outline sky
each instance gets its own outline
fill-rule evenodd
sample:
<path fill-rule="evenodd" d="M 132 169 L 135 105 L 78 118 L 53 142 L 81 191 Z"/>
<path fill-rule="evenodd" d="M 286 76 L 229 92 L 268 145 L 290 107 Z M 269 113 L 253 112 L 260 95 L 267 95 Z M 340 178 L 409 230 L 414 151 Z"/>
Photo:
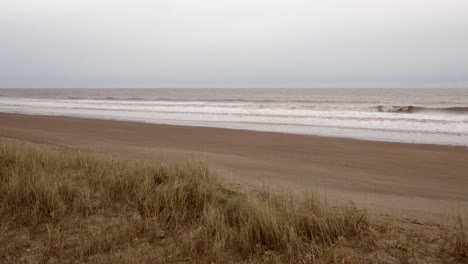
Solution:
<path fill-rule="evenodd" d="M 0 88 L 28 87 L 32 88 L 51 87 L 65 88 L 144 87 L 156 88 L 201 87 L 205 88 L 268 87 L 300 88 L 353 87 L 461 87 L 468 88 L 468 1 L 464 0 L 198 0 L 1 0 L 0 5 Z"/>

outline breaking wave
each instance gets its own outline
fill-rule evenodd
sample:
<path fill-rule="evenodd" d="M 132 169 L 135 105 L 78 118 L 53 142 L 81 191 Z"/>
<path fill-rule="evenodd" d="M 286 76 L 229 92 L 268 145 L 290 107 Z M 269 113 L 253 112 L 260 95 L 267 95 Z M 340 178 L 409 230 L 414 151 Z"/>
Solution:
<path fill-rule="evenodd" d="M 468 107 L 431 107 L 409 106 L 394 106 L 384 105 L 380 105 L 376 107 L 377 112 L 398 113 L 428 113 L 451 114 L 468 114 Z"/>

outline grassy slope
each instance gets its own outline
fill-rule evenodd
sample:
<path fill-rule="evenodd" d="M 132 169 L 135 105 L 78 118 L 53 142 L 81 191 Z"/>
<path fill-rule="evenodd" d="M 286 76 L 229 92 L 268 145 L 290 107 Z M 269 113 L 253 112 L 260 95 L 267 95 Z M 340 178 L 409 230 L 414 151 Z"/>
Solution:
<path fill-rule="evenodd" d="M 155 163 L 113 159 L 62 148 L 2 139 L 0 143 L 0 262 L 81 262 L 104 263 L 110 262 L 135 263 L 147 262 L 158 263 L 191 262 L 196 263 L 225 262 L 270 263 L 406 263 L 454 263 L 466 261 L 467 243 L 461 218 L 455 228 L 441 228 L 435 234 L 380 224 L 370 220 L 366 214 L 351 205 L 347 208 L 331 208 L 312 195 L 300 199 L 292 195 L 279 195 L 266 190 L 242 192 L 229 190 L 201 163 L 196 161 L 177 167 L 168 167 Z"/>

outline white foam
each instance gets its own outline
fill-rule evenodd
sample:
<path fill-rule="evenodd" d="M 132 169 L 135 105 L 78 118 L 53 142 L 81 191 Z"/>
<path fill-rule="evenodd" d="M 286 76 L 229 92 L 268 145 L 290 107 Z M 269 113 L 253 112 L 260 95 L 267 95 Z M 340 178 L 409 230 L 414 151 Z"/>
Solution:
<path fill-rule="evenodd" d="M 347 137 L 372 140 L 459 145 L 468 145 L 468 115 L 452 115 L 416 113 L 411 114 L 401 113 L 371 112 L 367 107 L 348 105 L 318 105 L 264 104 L 248 102 L 213 102 L 191 101 L 148 101 L 126 100 L 72 100 L 50 99 L 29 99 L 0 97 L 0 111 L 4 112 L 46 115 L 55 115 L 122 120 L 157 123 L 231 128 L 340 137 Z"/>

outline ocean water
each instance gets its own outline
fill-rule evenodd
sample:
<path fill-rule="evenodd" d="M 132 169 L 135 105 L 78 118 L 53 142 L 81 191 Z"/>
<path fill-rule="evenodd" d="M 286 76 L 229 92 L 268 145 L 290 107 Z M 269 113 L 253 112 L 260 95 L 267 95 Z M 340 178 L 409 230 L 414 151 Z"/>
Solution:
<path fill-rule="evenodd" d="M 215 127 L 313 135 L 371 140 L 468 146 L 468 89 L 0 89 L 0 112 L 122 120 L 152 123 Z"/>

